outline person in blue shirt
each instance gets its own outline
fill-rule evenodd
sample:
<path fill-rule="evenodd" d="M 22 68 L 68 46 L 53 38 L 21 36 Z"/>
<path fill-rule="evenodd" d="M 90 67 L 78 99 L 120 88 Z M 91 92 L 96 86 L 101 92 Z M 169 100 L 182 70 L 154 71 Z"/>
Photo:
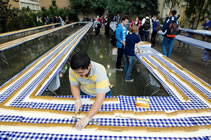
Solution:
<path fill-rule="evenodd" d="M 138 35 L 136 34 L 137 30 L 137 26 L 131 26 L 133 27 L 129 28 L 129 32 L 126 38 L 126 44 L 124 52 L 125 54 L 125 63 L 124 67 L 125 79 L 126 82 L 132 82 L 135 80 L 131 78 L 131 73 L 136 60 L 135 51 L 134 52 L 135 46 L 135 44 L 141 41 L 140 40 L 140 39 Z"/>
<path fill-rule="evenodd" d="M 206 20 L 206 21 L 203 25 L 204 30 L 208 30 L 211 29 L 211 19 L 210 21 L 207 17 Z"/>
<path fill-rule="evenodd" d="M 177 10 L 172 10 L 171 12 L 171 16 L 167 18 L 163 26 L 162 30 L 164 33 L 164 37 L 162 45 L 162 49 L 163 55 L 168 56 L 166 57 L 170 57 L 172 50 L 175 38 L 178 32 L 178 28 L 179 24 L 176 16 L 175 16 L 177 12 L 175 11 Z M 166 52 L 166 48 L 168 45 L 168 52 Z M 171 25 L 173 26 L 170 26 Z M 171 27 L 173 28 L 170 28 Z"/>
<path fill-rule="evenodd" d="M 126 26 L 128 23 L 128 19 L 127 17 L 123 17 L 122 19 L 122 23 L 117 26 L 115 33 L 116 42 L 116 46 L 118 50 L 117 51 L 117 59 L 116 66 L 116 70 L 120 71 L 124 71 L 123 70 L 121 67 L 121 63 L 123 55 L 125 44 L 127 33 L 127 26 Z"/>
<path fill-rule="evenodd" d="M 151 37 L 151 42 L 154 46 L 155 42 L 155 41 L 157 33 L 160 29 L 160 24 L 158 16 L 155 16 L 155 21 L 153 23 L 153 31 Z"/>

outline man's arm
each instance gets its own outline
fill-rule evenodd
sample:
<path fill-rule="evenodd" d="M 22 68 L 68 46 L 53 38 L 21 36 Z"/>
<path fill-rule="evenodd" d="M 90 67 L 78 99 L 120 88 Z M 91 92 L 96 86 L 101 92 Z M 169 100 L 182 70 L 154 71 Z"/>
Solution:
<path fill-rule="evenodd" d="M 144 24 L 146 19 L 144 17 L 142 20 L 142 27 Z"/>
<path fill-rule="evenodd" d="M 103 103 L 105 96 L 105 94 L 97 94 L 96 97 L 96 99 L 94 103 L 89 111 L 87 115 L 87 116 L 90 120 L 98 111 Z"/>
<path fill-rule="evenodd" d="M 74 95 L 75 101 L 75 113 L 76 115 L 79 111 L 82 105 L 82 103 L 80 97 L 80 90 L 78 86 L 79 85 L 71 85 L 71 90 L 73 97 Z"/>
<path fill-rule="evenodd" d="M 79 130 L 83 129 L 88 123 L 90 119 L 91 121 L 91 119 L 98 111 L 103 103 L 105 96 L 105 94 L 98 94 L 100 95 L 96 95 L 96 99 L 94 103 L 86 116 L 86 117 L 83 118 L 78 121 L 75 127 L 77 127 L 75 128 Z"/>
<path fill-rule="evenodd" d="M 71 85 L 70 88 L 71 86 L 71 91 L 75 99 L 78 100 L 80 99 L 80 90 L 78 86 L 79 85 Z"/>
<path fill-rule="evenodd" d="M 123 46 L 125 46 L 125 42 L 123 40 L 122 41 L 120 37 L 121 31 L 121 27 L 118 27 L 116 30 L 115 36 L 117 41 L 120 41 L 118 42 L 122 43 Z"/>
<path fill-rule="evenodd" d="M 117 27 L 116 29 L 115 36 L 116 40 L 120 42 L 122 41 L 120 37 L 120 27 Z"/>
<path fill-rule="evenodd" d="M 166 33 L 166 30 L 169 24 L 170 20 L 171 17 L 167 19 L 164 23 L 162 29 L 163 32 Z"/>

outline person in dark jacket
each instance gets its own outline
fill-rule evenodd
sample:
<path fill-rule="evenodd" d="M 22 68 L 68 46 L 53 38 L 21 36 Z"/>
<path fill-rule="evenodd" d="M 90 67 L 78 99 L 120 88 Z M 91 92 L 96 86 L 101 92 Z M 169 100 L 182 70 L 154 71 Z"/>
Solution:
<path fill-rule="evenodd" d="M 176 35 L 175 30 L 176 32 L 175 28 L 170 29 L 170 27 L 177 26 L 177 30 L 179 25 L 179 24 L 176 16 L 175 16 L 177 12 L 175 11 L 177 10 L 172 10 L 171 12 L 171 16 L 167 18 L 163 26 L 162 30 L 164 33 L 164 37 L 162 45 L 163 56 L 164 55 L 168 57 L 170 57 L 170 55 L 172 51 L 173 46 Z M 166 48 L 168 45 L 168 52 L 166 52 Z M 173 25 L 173 26 L 170 26 L 170 24 Z"/>
<path fill-rule="evenodd" d="M 104 18 L 105 32 L 105 34 L 108 38 L 109 37 L 109 33 L 110 25 L 110 20 L 108 16 L 106 14 Z"/>
<path fill-rule="evenodd" d="M 125 63 L 124 67 L 125 79 L 126 82 L 132 82 L 135 80 L 131 78 L 131 74 L 133 67 L 135 63 L 136 58 L 134 48 L 135 48 L 135 44 L 141 41 L 140 40 L 140 39 L 138 35 L 136 34 L 137 30 L 137 26 L 131 26 L 133 27 L 129 28 L 129 33 L 126 38 L 126 44 L 124 52 L 125 56 Z"/>
<path fill-rule="evenodd" d="M 160 29 L 160 25 L 159 20 L 157 15 L 156 18 L 154 22 L 153 23 L 153 31 L 151 37 L 151 42 L 154 46 L 155 42 L 155 41 L 157 33 Z"/>

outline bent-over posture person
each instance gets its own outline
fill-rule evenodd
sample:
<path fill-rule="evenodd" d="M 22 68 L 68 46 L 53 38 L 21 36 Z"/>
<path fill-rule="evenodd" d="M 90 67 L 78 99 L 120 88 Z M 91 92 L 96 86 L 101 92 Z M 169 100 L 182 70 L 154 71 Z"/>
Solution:
<path fill-rule="evenodd" d="M 88 112 L 85 117 L 79 120 L 76 125 L 76 129 L 80 130 L 84 128 L 92 118 L 98 111 L 103 103 L 105 96 L 111 96 L 111 92 L 109 87 L 110 85 L 108 77 L 105 69 L 104 66 L 98 63 L 92 61 L 91 62 L 89 57 L 86 53 L 82 52 L 80 52 L 73 55 L 70 61 L 69 77 L 70 83 L 71 91 L 75 99 L 75 113 L 77 114 L 82 106 L 80 95 L 83 95 L 96 96 L 95 102 L 94 103 L 91 108 Z"/>

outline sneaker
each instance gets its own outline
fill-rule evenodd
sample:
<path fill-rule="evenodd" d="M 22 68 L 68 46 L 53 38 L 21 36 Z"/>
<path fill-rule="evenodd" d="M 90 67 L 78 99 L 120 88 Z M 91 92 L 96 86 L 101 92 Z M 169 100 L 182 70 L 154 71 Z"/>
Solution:
<path fill-rule="evenodd" d="M 125 80 L 125 82 L 133 82 L 134 80 L 135 79 L 131 79 L 129 80 Z"/>
<path fill-rule="evenodd" d="M 123 71 L 123 69 L 121 68 L 116 68 L 116 71 Z"/>

